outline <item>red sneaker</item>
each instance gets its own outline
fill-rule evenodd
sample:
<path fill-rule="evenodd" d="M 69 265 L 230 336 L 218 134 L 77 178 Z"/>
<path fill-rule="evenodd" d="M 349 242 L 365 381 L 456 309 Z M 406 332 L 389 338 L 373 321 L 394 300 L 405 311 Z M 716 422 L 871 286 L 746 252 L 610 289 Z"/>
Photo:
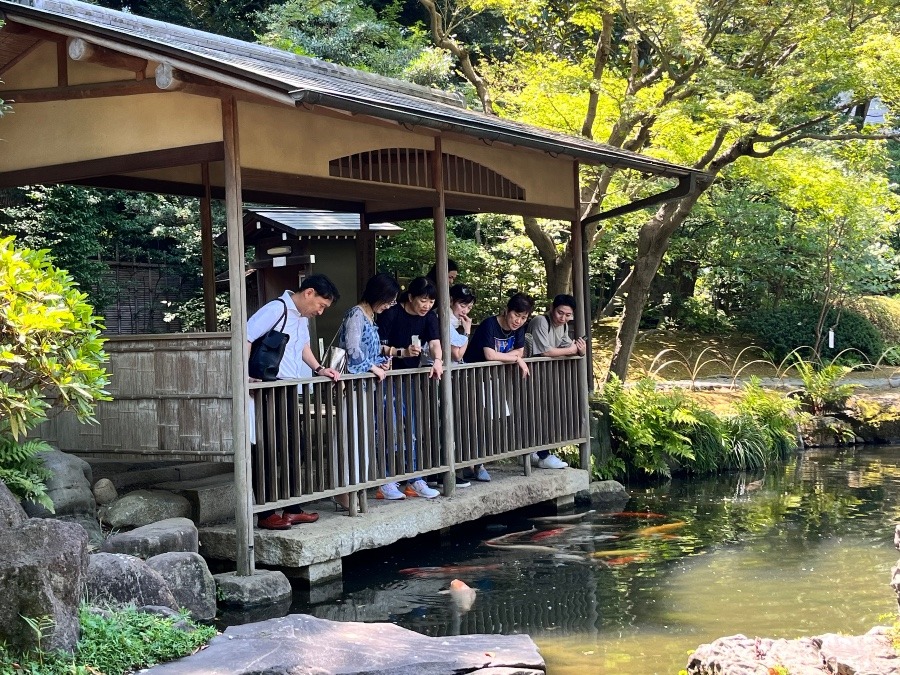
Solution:
<path fill-rule="evenodd" d="M 319 514 L 313 512 L 309 513 L 305 512 L 294 513 L 290 512 L 283 512 L 282 515 L 283 520 L 287 521 L 290 525 L 316 522 L 319 518 Z"/>
<path fill-rule="evenodd" d="M 287 530 L 291 528 L 292 523 L 277 513 L 273 513 L 265 518 L 260 518 L 258 521 L 258 527 L 261 529 L 276 530 Z"/>

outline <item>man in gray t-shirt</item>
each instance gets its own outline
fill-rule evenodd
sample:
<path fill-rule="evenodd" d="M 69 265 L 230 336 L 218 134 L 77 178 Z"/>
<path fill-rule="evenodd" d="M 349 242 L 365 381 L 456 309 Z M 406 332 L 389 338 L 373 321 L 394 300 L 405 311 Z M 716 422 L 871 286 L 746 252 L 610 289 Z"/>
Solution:
<path fill-rule="evenodd" d="M 530 356 L 558 357 L 569 356 L 585 356 L 586 346 L 584 339 L 580 337 L 573 341 L 568 334 L 568 323 L 573 319 L 576 306 L 574 296 L 561 294 L 554 298 L 551 309 L 547 314 L 535 317 L 531 321 L 527 329 L 526 346 Z M 532 463 L 541 468 L 562 469 L 568 466 L 564 461 L 544 450 L 532 454 Z"/>

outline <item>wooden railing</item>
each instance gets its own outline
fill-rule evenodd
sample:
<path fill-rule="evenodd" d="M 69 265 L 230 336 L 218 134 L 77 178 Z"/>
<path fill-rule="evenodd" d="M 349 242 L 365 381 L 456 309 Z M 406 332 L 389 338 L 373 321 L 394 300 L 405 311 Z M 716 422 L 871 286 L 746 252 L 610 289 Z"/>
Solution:
<path fill-rule="evenodd" d="M 251 452 L 252 485 L 256 512 L 374 487 L 385 482 L 451 471 L 457 468 L 586 441 L 581 431 L 584 414 L 577 389 L 579 359 L 528 359 L 532 375 L 525 379 L 516 365 L 488 364 L 454 366 L 452 379 L 455 456 L 451 457 L 441 443 L 440 382 L 428 378 L 428 368 L 390 372 L 382 383 L 371 375 L 344 375 L 337 384 L 326 378 L 250 384 L 253 401 L 255 442 Z M 365 510 L 364 492 L 360 492 L 360 506 Z"/>

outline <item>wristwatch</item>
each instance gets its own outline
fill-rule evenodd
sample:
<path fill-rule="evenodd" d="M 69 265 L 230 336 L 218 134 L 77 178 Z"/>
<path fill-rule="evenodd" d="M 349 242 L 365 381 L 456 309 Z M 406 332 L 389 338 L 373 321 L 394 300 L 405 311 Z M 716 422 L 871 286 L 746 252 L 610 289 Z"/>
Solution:
<path fill-rule="evenodd" d="M 318 375 L 323 369 L 324 371 L 324 366 L 320 364 L 320 365 L 313 369 L 313 373 L 316 375 Z"/>

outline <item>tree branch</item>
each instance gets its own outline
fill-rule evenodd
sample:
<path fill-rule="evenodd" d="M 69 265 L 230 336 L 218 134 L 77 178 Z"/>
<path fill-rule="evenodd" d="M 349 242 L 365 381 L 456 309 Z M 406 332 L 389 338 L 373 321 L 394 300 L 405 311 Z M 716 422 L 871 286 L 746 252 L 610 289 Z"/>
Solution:
<path fill-rule="evenodd" d="M 485 81 L 473 65 L 470 52 L 452 37 L 446 28 L 443 16 L 433 0 L 419 0 L 429 13 L 432 38 L 436 46 L 449 52 L 457 59 L 464 77 L 474 86 L 482 104 L 483 112 L 496 116 L 490 91 Z"/>
<path fill-rule="evenodd" d="M 602 13 L 602 30 L 596 46 L 591 84 L 589 88 L 589 93 L 587 109 L 582 126 L 581 135 L 589 139 L 593 139 L 593 125 L 595 121 L 602 79 L 611 54 L 611 42 L 613 26 L 613 16 L 608 13 Z"/>

